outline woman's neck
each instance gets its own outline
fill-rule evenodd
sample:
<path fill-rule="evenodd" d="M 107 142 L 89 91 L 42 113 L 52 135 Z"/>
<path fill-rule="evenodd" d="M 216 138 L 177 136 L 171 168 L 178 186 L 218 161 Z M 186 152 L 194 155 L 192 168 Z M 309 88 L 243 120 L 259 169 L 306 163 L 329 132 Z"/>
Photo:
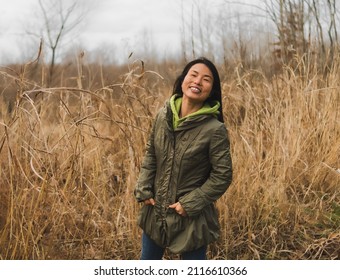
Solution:
<path fill-rule="evenodd" d="M 183 97 L 179 117 L 182 118 L 188 116 L 188 115 L 193 113 L 197 111 L 202 108 L 203 104 L 204 103 L 195 103 L 191 102 L 186 98 Z"/>

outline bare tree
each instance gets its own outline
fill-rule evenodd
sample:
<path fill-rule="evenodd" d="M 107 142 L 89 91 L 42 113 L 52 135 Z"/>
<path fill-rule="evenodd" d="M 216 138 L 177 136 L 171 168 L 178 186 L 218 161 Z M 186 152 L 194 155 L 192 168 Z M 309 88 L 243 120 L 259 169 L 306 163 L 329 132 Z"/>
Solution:
<path fill-rule="evenodd" d="M 184 9 L 184 5 L 182 0 L 181 5 L 181 45 L 183 50 L 184 60 L 186 60 L 190 57 L 194 58 L 197 56 L 205 56 L 203 55 L 214 57 L 215 53 L 217 35 L 215 23 L 216 24 L 214 13 L 217 13 L 216 5 L 210 5 L 208 8 L 201 0 L 196 0 L 186 1 L 191 4 L 190 6 L 190 11 Z"/>
<path fill-rule="evenodd" d="M 305 34 L 305 27 L 307 17 L 304 4 L 305 0 L 297 0 L 293 1 L 285 0 L 274 0 L 266 1 L 266 7 L 267 13 L 276 27 L 277 31 L 278 42 L 276 44 L 279 48 L 275 50 L 276 53 L 284 64 L 290 62 L 295 54 L 303 55 L 306 51 L 308 44 Z"/>
<path fill-rule="evenodd" d="M 89 2 L 84 0 L 83 1 L 75 0 L 38 0 L 38 7 L 37 11 L 38 13 L 37 20 L 39 21 L 37 25 L 40 26 L 37 31 L 28 31 L 29 34 L 42 38 L 45 45 L 50 50 L 49 67 L 49 73 L 47 81 L 49 86 L 51 84 L 55 70 L 55 67 L 59 49 L 69 41 L 75 37 L 79 29 L 82 22 L 89 11 Z"/>
<path fill-rule="evenodd" d="M 339 46 L 337 28 L 339 24 L 338 9 L 336 5 L 337 1 L 333 0 L 267 0 L 266 5 L 267 12 L 276 27 L 278 36 L 277 49 L 275 50 L 282 60 L 283 63 L 291 62 L 293 55 L 298 54 L 301 58 L 305 53 L 316 54 L 317 64 L 320 68 L 324 68 L 326 72 L 328 68 L 333 62 L 335 54 L 337 53 Z"/>
<path fill-rule="evenodd" d="M 329 11 L 330 21 L 329 25 L 328 32 L 330 43 L 330 47 L 332 51 L 332 53 L 333 55 L 334 45 L 338 43 L 338 38 L 336 20 L 336 12 L 337 12 L 335 0 L 327 0 L 328 7 Z"/>

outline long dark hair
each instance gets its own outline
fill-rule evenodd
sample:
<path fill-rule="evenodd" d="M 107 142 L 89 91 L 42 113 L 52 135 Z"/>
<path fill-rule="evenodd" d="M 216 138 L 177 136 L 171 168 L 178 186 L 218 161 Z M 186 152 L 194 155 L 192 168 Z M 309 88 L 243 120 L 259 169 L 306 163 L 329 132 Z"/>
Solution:
<path fill-rule="evenodd" d="M 210 96 L 208 98 L 206 101 L 210 104 L 214 101 L 218 101 L 220 103 L 218 119 L 219 121 L 224 122 L 223 117 L 222 107 L 221 86 L 219 74 L 216 67 L 215 66 L 211 61 L 204 57 L 200 57 L 188 63 L 184 68 L 182 72 L 177 78 L 175 81 L 173 88 L 173 95 L 176 94 L 183 96 L 182 85 L 184 79 L 191 67 L 196 64 L 201 63 L 205 65 L 209 68 L 212 73 L 213 77 L 213 84 Z"/>

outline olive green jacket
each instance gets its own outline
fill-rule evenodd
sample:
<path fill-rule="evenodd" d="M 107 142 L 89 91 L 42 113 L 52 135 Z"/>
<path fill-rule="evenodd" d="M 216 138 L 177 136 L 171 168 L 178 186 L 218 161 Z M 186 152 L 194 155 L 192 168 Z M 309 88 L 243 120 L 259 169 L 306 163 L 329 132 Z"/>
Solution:
<path fill-rule="evenodd" d="M 153 197 L 156 205 L 143 205 L 138 218 L 138 223 L 145 233 L 159 245 L 167 248 L 174 253 L 180 253 L 194 250 L 216 240 L 219 235 L 219 224 L 214 202 L 225 193 L 232 180 L 232 163 L 230 153 L 228 136 L 225 126 L 211 114 L 197 115 L 186 119 L 174 130 L 173 125 L 173 114 L 168 101 L 164 108 L 157 114 L 146 149 L 146 152 L 135 191 L 135 197 L 139 203 Z M 181 216 L 167 206 L 179 201 L 187 214 L 186 218 Z"/>

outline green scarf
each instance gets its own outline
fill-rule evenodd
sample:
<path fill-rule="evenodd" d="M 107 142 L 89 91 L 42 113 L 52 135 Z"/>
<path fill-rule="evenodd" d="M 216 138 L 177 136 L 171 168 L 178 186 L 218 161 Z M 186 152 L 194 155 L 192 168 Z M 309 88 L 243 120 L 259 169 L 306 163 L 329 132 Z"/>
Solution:
<path fill-rule="evenodd" d="M 182 101 L 182 97 L 176 94 L 170 98 L 170 103 L 171 109 L 173 113 L 173 128 L 175 129 L 183 123 L 187 118 L 200 115 L 212 115 L 217 118 L 220 112 L 218 110 L 221 104 L 217 101 L 215 101 L 215 106 L 214 104 L 212 108 L 208 103 L 204 103 L 204 105 L 197 111 L 186 116 L 181 118 L 180 119 L 179 114 L 181 107 Z"/>

